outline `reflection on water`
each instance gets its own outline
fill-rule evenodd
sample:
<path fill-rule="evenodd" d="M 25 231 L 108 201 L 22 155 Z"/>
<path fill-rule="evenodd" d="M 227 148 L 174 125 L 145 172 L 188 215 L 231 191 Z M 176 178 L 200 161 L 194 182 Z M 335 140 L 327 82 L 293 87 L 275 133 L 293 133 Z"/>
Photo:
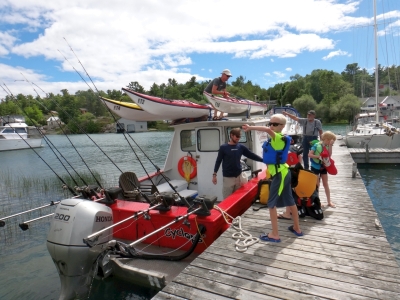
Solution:
<path fill-rule="evenodd" d="M 399 165 L 369 164 L 359 165 L 359 171 L 366 187 L 369 195 L 378 214 L 379 218 L 388 240 L 396 256 L 398 264 L 400 265 L 400 192 L 399 188 L 400 184 L 400 169 Z"/>

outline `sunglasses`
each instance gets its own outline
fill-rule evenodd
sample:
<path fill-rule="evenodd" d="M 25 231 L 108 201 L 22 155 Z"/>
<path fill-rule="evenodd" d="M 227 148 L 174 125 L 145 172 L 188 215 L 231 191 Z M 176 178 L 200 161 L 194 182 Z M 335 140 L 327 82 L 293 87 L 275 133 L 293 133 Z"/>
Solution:
<path fill-rule="evenodd" d="M 269 121 L 268 126 L 272 126 L 271 125 L 275 127 L 279 126 L 280 125 L 284 125 L 279 123 L 274 122 L 270 122 Z"/>

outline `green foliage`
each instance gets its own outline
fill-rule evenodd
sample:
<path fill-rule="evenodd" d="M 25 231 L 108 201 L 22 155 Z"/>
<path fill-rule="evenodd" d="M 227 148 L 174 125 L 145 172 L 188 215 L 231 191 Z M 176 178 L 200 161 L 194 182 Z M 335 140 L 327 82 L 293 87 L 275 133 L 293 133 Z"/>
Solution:
<path fill-rule="evenodd" d="M 315 110 L 317 106 L 317 102 L 315 101 L 311 95 L 309 95 L 305 94 L 295 100 L 293 103 L 294 108 L 303 116 L 307 115 L 307 112 L 310 110 Z"/>
<path fill-rule="evenodd" d="M 101 126 L 97 123 L 96 118 L 93 114 L 89 113 L 86 113 L 75 116 L 68 124 L 67 127 L 68 127 L 68 131 L 75 134 L 80 133 L 97 133 L 101 132 Z"/>
<path fill-rule="evenodd" d="M 309 74 L 303 77 L 298 74 L 290 77 L 290 81 L 278 83 L 266 90 L 241 75 L 227 83 L 227 90 L 234 96 L 257 101 L 277 100 L 277 105 L 292 104 L 304 116 L 308 110 L 315 109 L 319 118 L 325 122 L 345 120 L 351 120 L 353 116 L 360 108 L 360 102 L 357 97 L 362 98 L 374 96 L 375 74 L 369 74 L 366 69 L 361 69 L 357 63 L 347 64 L 341 74 L 328 70 L 315 69 Z M 60 118 L 68 127 L 71 132 L 80 132 L 80 125 L 88 132 L 97 132 L 105 125 L 94 120 L 113 123 L 113 118 L 105 119 L 100 117 L 110 117 L 110 112 L 99 99 L 99 95 L 91 90 L 79 91 L 72 95 L 64 88 L 60 94 L 48 94 L 45 98 L 35 97 L 28 95 L 7 96 L 0 104 L 0 115 L 24 115 L 27 121 L 38 125 L 47 123 L 44 116 L 50 115 L 50 111 L 57 111 Z M 179 83 L 173 78 L 169 78 L 167 82 L 159 84 L 154 83 L 148 91 L 137 81 L 131 81 L 127 87 L 138 92 L 170 99 L 186 99 L 198 103 L 206 104 L 207 101 L 203 95 L 204 90 L 210 81 L 197 82 L 194 75 L 186 83 Z M 380 84 L 390 84 L 391 88 L 385 90 L 383 95 L 397 95 L 400 87 L 400 76 L 397 76 L 400 67 L 395 65 L 388 67 L 378 66 Z M 106 92 L 100 91 L 101 96 L 115 100 L 133 102 L 128 96 L 119 90 L 107 90 Z M 160 123 L 154 122 L 148 122 L 148 128 L 159 127 Z M 86 109 L 90 114 L 82 115 L 80 109 Z M 72 125 L 75 121 L 79 125 Z"/>

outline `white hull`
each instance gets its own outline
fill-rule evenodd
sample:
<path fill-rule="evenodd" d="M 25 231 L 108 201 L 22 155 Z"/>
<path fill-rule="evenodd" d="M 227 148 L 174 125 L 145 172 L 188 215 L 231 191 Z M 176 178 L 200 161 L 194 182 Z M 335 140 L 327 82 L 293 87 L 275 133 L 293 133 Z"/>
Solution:
<path fill-rule="evenodd" d="M 353 135 L 352 136 L 350 132 L 346 137 L 346 143 L 347 147 L 352 148 L 365 148 L 367 144 L 369 148 L 380 148 L 389 149 L 400 148 L 400 134 L 395 134 L 391 137 L 385 134 L 373 135 Z"/>
<path fill-rule="evenodd" d="M 101 97 L 105 105 L 114 113 L 120 117 L 128 120 L 139 121 L 156 121 L 165 119 L 160 116 L 151 114 L 147 112 L 142 109 L 136 104 L 118 101 L 105 98 Z"/>
<path fill-rule="evenodd" d="M 35 148 L 42 147 L 42 139 L 40 138 L 38 139 L 24 139 L 26 140 L 20 139 L 16 139 L 0 140 L 0 151 L 18 150 L 21 149 Z"/>
<path fill-rule="evenodd" d="M 129 97 L 145 111 L 149 113 L 154 115 L 158 115 L 162 120 L 174 120 L 182 118 L 197 118 L 210 115 L 211 108 L 210 108 L 205 105 L 199 105 L 189 101 L 183 100 L 167 100 L 155 97 L 143 95 L 140 96 L 133 92 L 127 89 L 123 89 L 124 93 L 125 91 Z"/>
<path fill-rule="evenodd" d="M 229 113 L 234 114 L 241 113 L 245 112 L 249 110 L 250 113 L 254 113 L 267 110 L 267 106 L 260 104 L 250 100 L 243 99 L 241 100 L 233 98 L 227 98 L 217 97 L 208 93 L 204 92 L 205 97 L 211 104 L 216 109 L 225 113 Z"/>
<path fill-rule="evenodd" d="M 399 129 L 396 128 L 387 123 L 382 124 L 370 123 L 365 124 L 358 124 L 355 130 L 348 132 L 346 136 L 346 143 L 347 147 L 352 148 L 365 148 L 367 144 L 369 148 L 377 148 L 392 149 L 400 147 L 400 134 Z"/>

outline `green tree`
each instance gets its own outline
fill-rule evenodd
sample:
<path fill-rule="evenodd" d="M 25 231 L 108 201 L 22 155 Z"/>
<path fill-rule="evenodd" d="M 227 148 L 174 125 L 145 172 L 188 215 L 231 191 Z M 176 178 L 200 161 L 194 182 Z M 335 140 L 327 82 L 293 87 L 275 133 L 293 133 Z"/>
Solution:
<path fill-rule="evenodd" d="M 306 116 L 308 111 L 311 110 L 315 110 L 317 106 L 317 104 L 316 102 L 311 95 L 305 94 L 303 95 L 295 100 L 294 99 L 293 106 L 298 112 L 299 112 L 301 116 Z"/>

